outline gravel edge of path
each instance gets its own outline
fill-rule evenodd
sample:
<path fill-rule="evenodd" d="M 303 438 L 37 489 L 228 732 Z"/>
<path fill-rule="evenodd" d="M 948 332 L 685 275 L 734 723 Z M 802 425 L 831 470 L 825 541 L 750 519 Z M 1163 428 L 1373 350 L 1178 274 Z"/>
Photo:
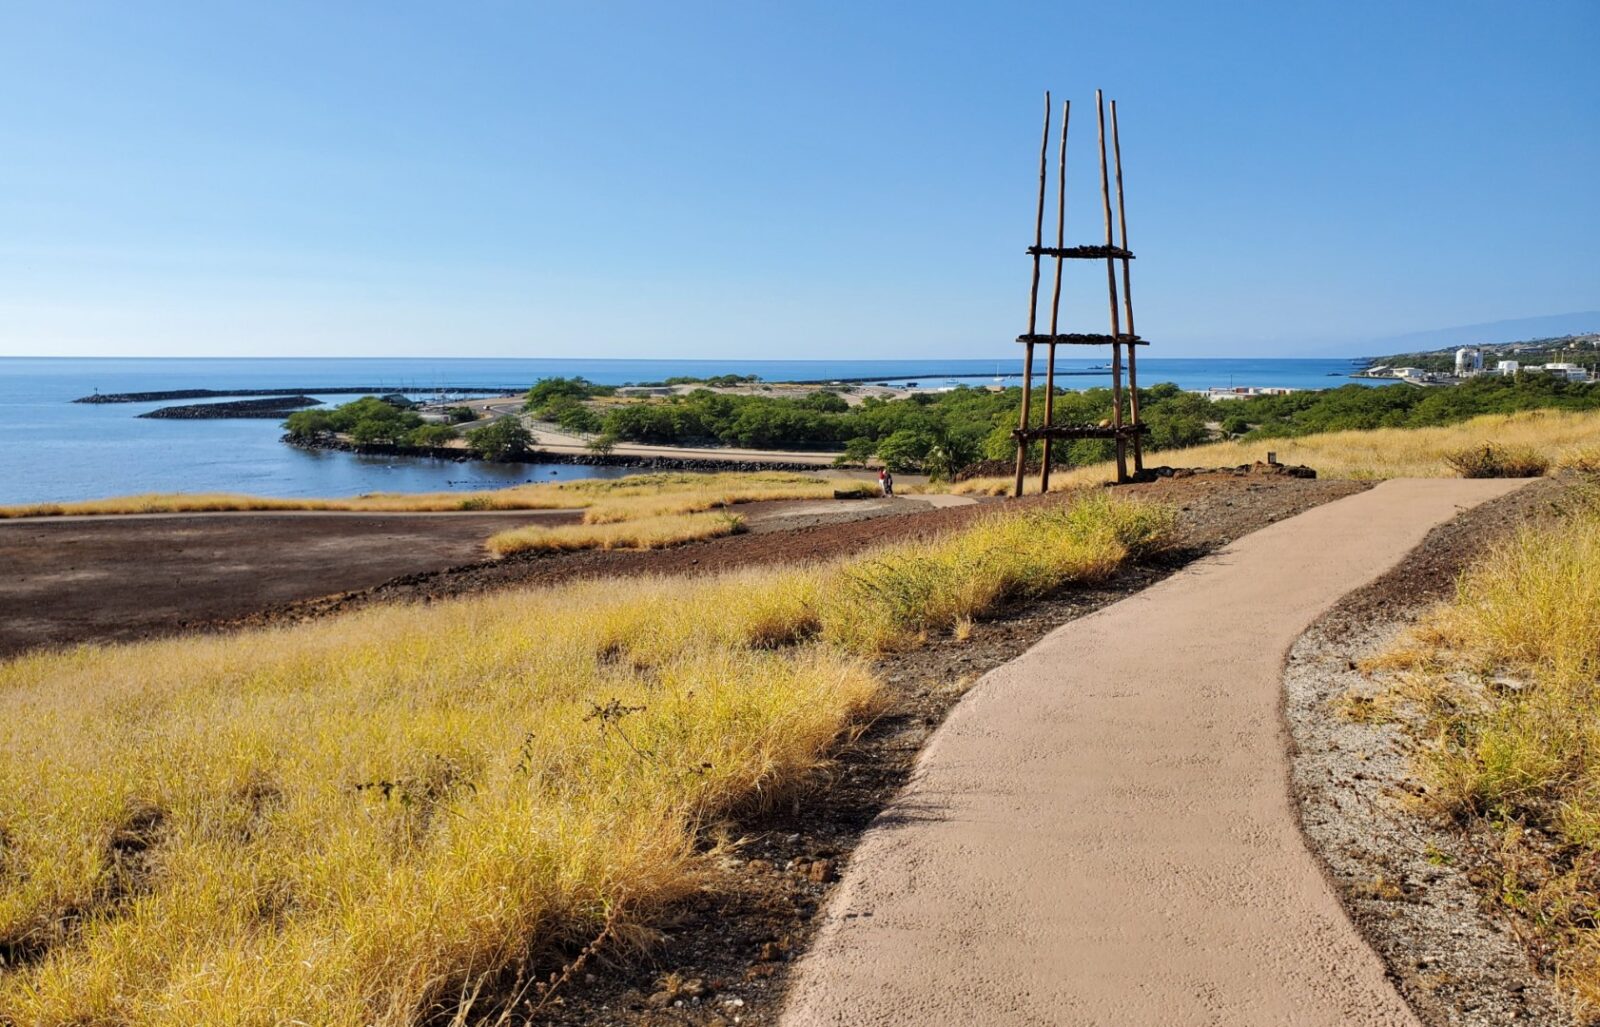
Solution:
<path fill-rule="evenodd" d="M 1297 640 L 1286 658 L 1282 712 L 1291 742 L 1290 786 L 1299 809 L 1302 834 L 1352 920 L 1380 956 L 1403 996 L 1429 1027 L 1486 1027 L 1522 1023 L 1564 1027 L 1580 1024 L 1551 981 L 1535 967 L 1509 921 L 1490 912 L 1467 875 L 1475 863 L 1473 841 L 1456 826 L 1417 816 L 1406 809 L 1421 787 L 1410 771 L 1416 744 L 1403 723 L 1363 723 L 1341 715 L 1330 705 L 1347 693 L 1372 695 L 1382 684 L 1360 669 L 1363 660 L 1379 653 L 1436 604 L 1449 598 L 1459 573 L 1481 546 L 1548 512 L 1561 484 L 1547 479 L 1463 513 L 1432 531 L 1423 544 L 1386 575 L 1345 597 Z"/>

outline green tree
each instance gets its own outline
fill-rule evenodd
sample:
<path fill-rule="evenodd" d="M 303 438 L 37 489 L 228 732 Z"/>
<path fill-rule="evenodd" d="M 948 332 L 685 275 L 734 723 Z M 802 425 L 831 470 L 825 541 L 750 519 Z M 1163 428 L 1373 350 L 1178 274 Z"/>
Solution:
<path fill-rule="evenodd" d="M 936 438 L 929 432 L 913 429 L 900 429 L 878 443 L 877 454 L 890 472 L 899 473 L 913 472 L 920 470 L 931 449 L 936 445 Z"/>
<path fill-rule="evenodd" d="M 413 411 L 391 405 L 375 398 L 368 397 L 334 410 L 334 419 L 353 442 L 362 445 L 396 445 L 404 443 L 412 431 L 423 424 L 421 417 Z"/>
<path fill-rule="evenodd" d="M 860 466 L 865 467 L 876 452 L 876 442 L 871 438 L 864 436 L 857 436 L 846 443 L 843 452 L 834 461 L 835 466 Z"/>
<path fill-rule="evenodd" d="M 468 431 L 466 438 L 469 449 L 481 457 L 492 460 L 501 460 L 524 454 L 532 447 L 533 437 L 518 417 L 502 417 L 488 424 Z"/>
<path fill-rule="evenodd" d="M 941 434 L 936 436 L 923 459 L 923 465 L 933 481 L 952 481 L 957 472 L 978 459 L 979 449 L 976 443 L 959 435 Z"/>
<path fill-rule="evenodd" d="M 289 437 L 294 440 L 304 442 L 321 441 L 332 437 L 337 430 L 331 412 L 324 410 L 313 409 L 292 412 L 283 423 Z"/>
<path fill-rule="evenodd" d="M 600 430 L 602 423 L 601 417 L 581 401 L 570 397 L 561 397 L 546 404 L 542 409 L 540 416 L 559 425 L 566 430 L 584 433 L 594 432 Z"/>
<path fill-rule="evenodd" d="M 562 399 L 578 401 L 615 393 L 615 387 L 597 385 L 580 376 L 572 377 L 555 377 L 541 380 L 531 387 L 526 394 L 524 408 L 531 412 L 540 413 L 551 403 Z"/>
<path fill-rule="evenodd" d="M 423 447 L 431 447 L 444 446 L 458 438 L 457 429 L 451 425 L 445 424 L 431 423 L 422 425 L 412 430 L 406 440 L 408 445 Z"/>

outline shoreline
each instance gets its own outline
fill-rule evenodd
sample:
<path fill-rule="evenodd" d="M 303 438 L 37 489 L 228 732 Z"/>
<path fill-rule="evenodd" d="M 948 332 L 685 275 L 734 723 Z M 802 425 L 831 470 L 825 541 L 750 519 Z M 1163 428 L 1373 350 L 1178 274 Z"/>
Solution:
<path fill-rule="evenodd" d="M 772 460 L 754 460 L 738 457 L 682 457 L 647 455 L 556 452 L 534 448 L 516 456 L 492 460 L 458 447 L 397 445 L 391 444 L 359 444 L 343 441 L 308 442 L 293 440 L 286 435 L 280 441 L 293 448 L 315 452 L 343 452 L 358 455 L 411 457 L 443 460 L 457 463 L 528 464 L 615 467 L 662 470 L 705 471 L 729 470 L 807 472 L 845 470 L 851 468 L 834 468 L 831 463 Z"/>

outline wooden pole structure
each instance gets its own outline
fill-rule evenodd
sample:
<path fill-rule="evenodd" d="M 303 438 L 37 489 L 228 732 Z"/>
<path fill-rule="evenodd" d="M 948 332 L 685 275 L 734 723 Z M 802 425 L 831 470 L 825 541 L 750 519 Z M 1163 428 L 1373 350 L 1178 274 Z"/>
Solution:
<path fill-rule="evenodd" d="M 1141 423 L 1136 368 L 1136 344 L 1128 343 L 1128 379 L 1131 420 L 1135 431 L 1132 442 L 1134 470 L 1136 474 L 1143 471 Z M 1111 100 L 1110 106 L 1120 242 L 1118 243 L 1125 252 L 1129 252 L 1116 100 Z M 1122 294 L 1127 334 L 1136 335 L 1131 289 L 1130 258 L 1125 255 L 1122 259 Z"/>
<path fill-rule="evenodd" d="M 1115 258 L 1108 255 L 1106 259 L 1110 321 L 1110 333 L 1112 337 L 1113 402 L 1112 427 L 1121 430 L 1123 409 L 1121 358 L 1121 345 L 1117 340 L 1120 334 Z M 1114 245 L 1105 128 L 1105 108 L 1101 90 L 1096 90 L 1100 166 L 1106 247 Z M 1127 481 L 1127 473 L 1125 441 L 1118 430 L 1114 440 L 1118 483 Z"/>
<path fill-rule="evenodd" d="M 1031 383 L 1034 345 L 1030 338 L 1037 332 L 1037 303 L 1039 286 L 1042 239 L 1047 173 L 1048 144 L 1050 131 L 1051 103 L 1050 92 L 1045 92 L 1043 139 L 1041 145 L 1039 168 L 1039 184 L 1036 217 L 1036 229 L 1028 316 L 1027 320 L 1029 341 L 1025 344 L 1024 367 L 1015 480 L 1015 496 L 1023 495 L 1026 460 L 1028 445 L 1026 435 L 1030 420 Z"/>
<path fill-rule="evenodd" d="M 1044 424 L 1048 427 L 1053 425 L 1054 385 L 1056 346 L 1054 339 L 1058 333 L 1063 267 L 1063 257 L 1061 252 L 1064 247 L 1065 170 L 1070 110 L 1070 101 L 1064 101 L 1058 160 L 1058 211 L 1056 248 L 1050 329 L 1051 341 L 1048 348 Z M 1052 439 L 1047 435 L 1043 442 L 1041 477 L 1041 494 L 1049 491 L 1052 454 Z"/>

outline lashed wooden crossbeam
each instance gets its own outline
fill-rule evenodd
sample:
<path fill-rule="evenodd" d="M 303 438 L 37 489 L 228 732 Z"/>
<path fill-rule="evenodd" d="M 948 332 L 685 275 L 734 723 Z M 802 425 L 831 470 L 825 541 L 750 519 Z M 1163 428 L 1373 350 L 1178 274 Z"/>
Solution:
<path fill-rule="evenodd" d="M 1020 343 L 1033 344 L 1077 345 L 1110 345 L 1114 344 L 1135 345 L 1149 345 L 1148 341 L 1134 335 L 1125 334 L 1117 336 L 1087 333 L 1066 333 L 1053 335 L 1043 334 L 1021 335 L 1015 340 Z"/>
<path fill-rule="evenodd" d="M 1027 252 L 1030 256 L 1034 255 L 1070 259 L 1110 259 L 1134 260 L 1136 256 L 1122 247 L 1111 245 L 1080 245 L 1068 247 L 1029 247 Z"/>
<path fill-rule="evenodd" d="M 1029 442 L 1042 439 L 1094 439 L 1129 440 L 1149 433 L 1149 427 L 1144 425 L 1125 424 L 1119 427 L 1111 425 L 1042 425 L 1012 430 L 1012 436 L 1022 442 Z"/>

